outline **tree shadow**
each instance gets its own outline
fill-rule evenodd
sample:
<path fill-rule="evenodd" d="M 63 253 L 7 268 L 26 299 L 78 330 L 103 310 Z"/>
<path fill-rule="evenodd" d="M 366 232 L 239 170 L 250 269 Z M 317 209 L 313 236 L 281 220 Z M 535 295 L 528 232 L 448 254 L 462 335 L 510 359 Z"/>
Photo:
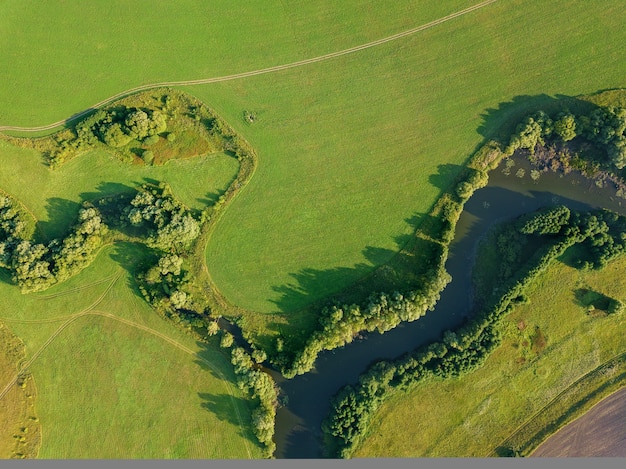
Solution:
<path fill-rule="evenodd" d="M 215 394 L 199 392 L 198 395 L 202 400 L 201 407 L 205 410 L 215 415 L 219 420 L 227 422 L 238 428 L 241 423 L 237 417 L 237 412 L 234 406 L 245 406 L 248 404 L 246 400 L 240 397 L 237 397 L 226 394 Z M 240 435 L 244 436 L 240 430 Z"/>
<path fill-rule="evenodd" d="M 576 97 L 560 94 L 552 96 L 545 94 L 537 95 L 521 95 L 513 97 L 510 101 L 500 103 L 497 108 L 487 108 L 482 115 L 482 124 L 478 127 L 477 132 L 488 140 L 493 139 L 501 143 L 507 143 L 510 136 L 524 117 L 541 109 L 551 115 L 566 110 L 576 113 L 588 112 L 597 106 L 587 101 L 582 100 Z"/>
<path fill-rule="evenodd" d="M 37 221 L 36 228 L 36 232 L 40 233 L 44 239 L 36 239 L 37 242 L 42 242 L 49 241 L 53 239 L 62 239 L 69 233 L 72 226 L 76 223 L 80 204 L 70 200 L 57 197 L 47 199 L 46 208 L 48 221 Z"/>
<path fill-rule="evenodd" d="M 442 191 L 445 191 L 451 188 L 453 182 L 464 169 L 464 166 L 453 164 L 440 164 L 437 168 L 437 173 L 429 176 L 429 182 L 434 186 Z"/>
<path fill-rule="evenodd" d="M 146 270 L 155 265 L 158 260 L 158 256 L 154 250 L 141 243 L 121 242 L 116 242 L 110 256 L 110 258 L 123 268 L 127 273 L 127 287 L 136 295 L 143 300 L 143 296 L 138 287 L 136 279 L 137 274 Z"/>
<path fill-rule="evenodd" d="M 195 200 L 207 206 L 210 206 L 214 205 L 225 192 L 226 191 L 211 191 L 206 193 L 204 197 L 200 197 Z"/>
<path fill-rule="evenodd" d="M 97 185 L 95 191 L 91 192 L 84 192 L 80 194 L 81 199 L 84 200 L 93 202 L 122 194 L 133 194 L 137 191 L 132 187 L 122 183 L 114 182 L 102 182 Z"/>

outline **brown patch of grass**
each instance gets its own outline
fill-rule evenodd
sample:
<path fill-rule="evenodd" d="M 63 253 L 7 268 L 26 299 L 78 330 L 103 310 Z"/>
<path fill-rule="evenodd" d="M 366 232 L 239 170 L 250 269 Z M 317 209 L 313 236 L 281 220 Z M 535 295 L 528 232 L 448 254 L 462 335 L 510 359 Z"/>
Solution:
<path fill-rule="evenodd" d="M 0 399 L 0 426 L 3 430 L 0 434 L 0 458 L 36 458 L 40 442 L 41 432 L 39 421 L 35 414 L 34 405 L 36 390 L 32 376 L 28 373 L 19 377 L 16 383 L 10 386 L 6 393 Z M 0 322 L 0 393 L 13 380 L 17 372 L 19 363 L 24 357 L 24 348 L 22 343 L 4 324 Z"/>
<path fill-rule="evenodd" d="M 540 326 L 535 326 L 535 332 L 531 338 L 531 350 L 536 354 L 540 354 L 545 348 L 547 344 L 547 339 L 539 327 Z"/>

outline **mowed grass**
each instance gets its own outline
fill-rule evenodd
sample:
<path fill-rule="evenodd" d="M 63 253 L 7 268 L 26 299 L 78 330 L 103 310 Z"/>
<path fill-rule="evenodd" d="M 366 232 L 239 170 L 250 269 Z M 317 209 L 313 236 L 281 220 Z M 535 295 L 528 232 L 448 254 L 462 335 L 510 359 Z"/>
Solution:
<path fill-rule="evenodd" d="M 394 255 L 445 186 L 449 185 L 473 150 L 487 136 L 495 134 L 502 125 L 551 102 L 557 94 L 572 95 L 626 85 L 622 74 L 625 58 L 621 45 L 626 37 L 622 2 L 525 2 L 505 0 L 402 40 L 310 66 L 226 83 L 193 87 L 190 92 L 212 105 L 250 141 L 259 152 L 259 167 L 252 181 L 226 211 L 207 246 L 207 264 L 216 285 L 234 304 L 263 313 L 296 311 L 314 301 L 346 287 Z M 257 121 L 249 126 L 241 118 L 243 109 L 257 113 Z M 378 9 L 396 9 L 385 2 Z M 424 16 L 415 15 L 416 24 Z"/>
<path fill-rule="evenodd" d="M 47 167 L 41 154 L 34 150 L 21 149 L 0 140 L 0 160 L 3 169 L 0 173 L 0 188 L 8 192 L 28 208 L 39 222 L 40 232 L 48 239 L 63 236 L 75 221 L 81 202 L 119 193 L 132 193 L 137 186 L 149 180 L 166 181 L 172 186 L 175 195 L 185 204 L 194 209 L 203 209 L 228 187 L 237 173 L 238 163 L 236 159 L 222 153 L 206 155 L 190 159 L 174 160 L 162 166 L 130 166 L 102 150 L 92 151 L 74 158 L 53 172 Z"/>
<path fill-rule="evenodd" d="M 180 0 L 174 3 L 137 0 L 130 4 L 120 0 L 94 0 L 85 5 L 55 1 L 43 3 L 30 0 L 3 2 L 0 6 L 0 81 L 7 85 L 0 92 L 0 125 L 41 125 L 62 119 L 118 92 L 143 84 L 176 80 L 186 80 L 226 75 L 292 62 L 378 39 L 473 4 L 471 0 L 450 0 L 444 6 L 433 0 L 417 3 L 412 0 L 399 0 L 383 8 L 376 0 L 345 0 L 340 3 L 330 0 L 310 3 L 297 0 L 253 0 L 235 8 L 230 0 Z"/>
<path fill-rule="evenodd" d="M 250 429 L 251 405 L 236 387 L 228 357 L 212 346 L 202 345 L 156 315 L 137 293 L 129 270 L 140 267 L 150 255 L 145 248 L 130 244 L 105 247 L 91 266 L 65 283 L 38 294 L 24 295 L 3 276 L 0 283 L 0 317 L 25 343 L 27 363 L 37 386 L 36 410 L 42 427 L 42 443 L 38 456 L 42 458 L 202 458 L 221 459 L 261 457 L 261 451 Z"/>
<path fill-rule="evenodd" d="M 435 380 L 415 387 L 406 393 L 398 393 L 386 402 L 372 419 L 368 435 L 354 457 L 485 457 L 556 396 L 579 378 L 608 360 L 626 351 L 623 335 L 626 317 L 623 313 L 611 315 L 589 314 L 576 298 L 576 290 L 584 287 L 624 302 L 626 287 L 626 258 L 622 257 L 601 271 L 584 273 L 557 262 L 534 283 L 529 292 L 530 304 L 518 307 L 504 319 L 507 332 L 502 344 L 488 359 L 484 367 L 466 376 L 445 381 Z"/>
<path fill-rule="evenodd" d="M 297 311 L 314 301 L 341 290 L 392 257 L 477 145 L 501 126 L 559 94 L 574 95 L 625 85 L 623 75 L 624 12 L 622 2 L 544 1 L 501 0 L 482 9 L 400 40 L 328 61 L 276 73 L 217 84 L 187 88 L 223 115 L 259 151 L 259 166 L 254 178 L 225 212 L 207 247 L 207 263 L 216 286 L 236 305 L 263 313 Z M 22 31 L 46 17 L 50 24 L 62 24 L 63 18 L 88 16 L 93 34 L 79 36 L 82 25 L 55 37 L 43 56 L 24 45 L 34 43 L 29 34 L 7 35 L 6 63 L 12 64 L 17 50 L 28 55 L 29 70 L 10 66 L 2 71 L 11 85 L 0 122 L 36 125 L 66 117 L 98 100 L 129 87 L 164 79 L 200 78 L 247 71 L 337 51 L 424 24 L 478 2 L 397 1 L 392 4 L 372 1 L 318 2 L 248 2 L 245 9 L 233 9 L 229 2 L 215 0 L 204 8 L 193 2 L 181 2 L 167 17 L 159 6 L 141 15 L 152 28 L 137 28 L 131 37 L 113 32 L 129 25 L 117 8 L 95 1 L 80 14 L 67 5 L 62 15 L 51 5 L 35 10 L 33 2 L 10 10 L 6 24 L 14 25 L 19 16 Z M 45 90 L 26 79 L 43 62 L 52 67 Z M 80 75 L 78 90 L 67 90 L 59 76 Z M 61 47 L 76 37 L 86 38 L 77 50 Z M 247 125 L 242 118 L 245 109 L 258 115 L 254 124 Z M 539 98 L 507 103 L 524 94 Z"/>

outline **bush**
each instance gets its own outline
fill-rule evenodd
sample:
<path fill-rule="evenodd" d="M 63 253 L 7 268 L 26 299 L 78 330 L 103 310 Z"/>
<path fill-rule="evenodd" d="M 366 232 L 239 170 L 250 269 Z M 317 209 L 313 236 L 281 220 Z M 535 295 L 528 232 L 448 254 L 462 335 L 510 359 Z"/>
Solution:
<path fill-rule="evenodd" d="M 154 154 L 153 152 L 149 150 L 145 150 L 142 154 L 142 158 L 146 165 L 147 164 L 152 164 L 154 160 Z"/>
<path fill-rule="evenodd" d="M 159 142 L 159 136 L 157 135 L 152 135 L 147 137 L 142 141 L 143 145 L 148 146 L 152 146 Z"/>

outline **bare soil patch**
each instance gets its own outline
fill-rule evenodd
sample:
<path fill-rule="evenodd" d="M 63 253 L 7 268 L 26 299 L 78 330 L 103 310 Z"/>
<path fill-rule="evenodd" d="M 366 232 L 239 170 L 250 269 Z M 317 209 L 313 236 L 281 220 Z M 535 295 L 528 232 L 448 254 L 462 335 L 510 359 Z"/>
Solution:
<path fill-rule="evenodd" d="M 557 432 L 537 448 L 531 457 L 626 457 L 626 386 L 603 400 L 586 413 Z"/>

